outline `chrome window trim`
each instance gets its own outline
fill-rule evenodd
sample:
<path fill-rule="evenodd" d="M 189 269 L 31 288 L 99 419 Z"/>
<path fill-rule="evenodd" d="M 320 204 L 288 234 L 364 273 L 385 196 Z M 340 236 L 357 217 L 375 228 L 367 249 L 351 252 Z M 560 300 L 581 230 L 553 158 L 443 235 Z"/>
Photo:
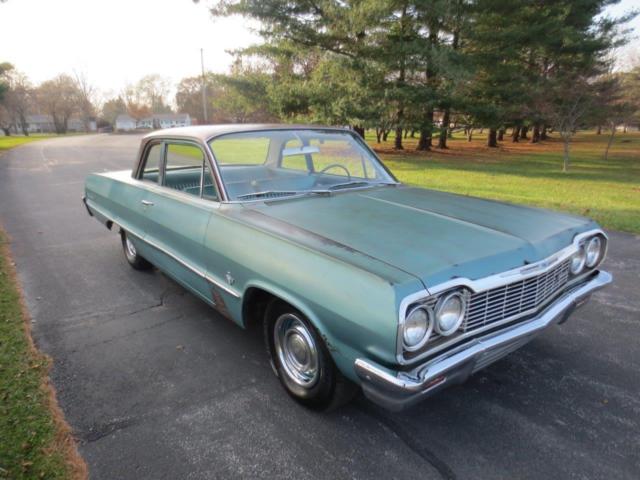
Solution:
<path fill-rule="evenodd" d="M 166 146 L 167 142 L 182 143 L 192 144 L 204 151 L 207 163 L 208 162 L 219 198 L 217 200 L 202 196 L 200 198 L 211 202 L 222 203 L 229 199 L 213 153 L 209 147 L 208 140 L 204 142 L 197 138 L 174 136 L 168 135 L 164 136 L 152 137 L 143 141 L 140 151 L 136 169 L 132 170 L 132 178 L 137 181 L 144 182 L 140 177 L 143 165 L 146 161 L 146 154 L 151 145 L 161 143 L 165 145 L 162 155 L 161 166 L 161 173 L 163 173 L 166 156 Z M 162 179 L 158 185 L 169 190 L 174 190 L 162 185 L 164 179 Z M 153 183 L 144 180 L 145 185 L 152 185 Z"/>
<path fill-rule="evenodd" d="M 402 330 L 408 307 L 421 300 L 425 300 L 449 289 L 466 287 L 474 293 L 478 293 L 543 274 L 547 272 L 576 253 L 586 238 L 596 235 L 602 235 L 605 240 L 605 251 L 596 265 L 568 282 L 564 287 L 565 291 L 595 271 L 607 256 L 609 238 L 602 229 L 593 229 L 573 236 L 572 244 L 544 259 L 535 263 L 475 280 L 463 277 L 454 279 L 420 291 L 403 298 L 399 305 L 397 338 L 396 343 L 396 359 L 400 365 L 410 364 L 449 347 L 458 342 L 487 330 L 516 320 L 539 311 L 555 299 L 557 295 L 551 296 L 546 302 L 527 311 L 455 337 L 433 349 L 408 360 L 404 358 L 402 335 Z"/>

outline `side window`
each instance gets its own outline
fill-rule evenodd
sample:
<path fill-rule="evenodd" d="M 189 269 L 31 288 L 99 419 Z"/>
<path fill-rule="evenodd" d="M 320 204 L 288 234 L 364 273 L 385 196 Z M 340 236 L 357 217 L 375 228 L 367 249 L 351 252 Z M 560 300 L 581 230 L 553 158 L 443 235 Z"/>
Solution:
<path fill-rule="evenodd" d="M 158 183 L 162 154 L 163 145 L 159 143 L 152 146 L 148 149 L 142 174 L 142 180 Z"/>
<path fill-rule="evenodd" d="M 201 194 L 201 183 L 203 196 L 208 198 L 217 199 L 216 191 L 211 173 L 203 152 L 201 148 L 192 144 L 171 143 L 167 144 L 166 162 L 164 176 L 164 186 L 199 197 Z"/>

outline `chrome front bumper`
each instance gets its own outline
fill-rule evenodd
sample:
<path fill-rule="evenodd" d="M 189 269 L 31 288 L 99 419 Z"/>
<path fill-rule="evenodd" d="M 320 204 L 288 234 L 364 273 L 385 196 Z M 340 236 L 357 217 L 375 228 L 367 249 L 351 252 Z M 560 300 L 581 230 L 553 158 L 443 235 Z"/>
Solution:
<path fill-rule="evenodd" d="M 362 381 L 362 387 L 365 394 L 372 401 L 386 408 L 396 411 L 401 410 L 452 384 L 462 383 L 472 374 L 496 361 L 527 343 L 549 326 L 564 322 L 576 308 L 584 304 L 593 292 L 611 283 L 612 277 L 608 272 L 598 271 L 591 279 L 567 292 L 533 318 L 498 331 L 469 341 L 409 371 L 394 372 L 362 358 L 356 359 L 354 366 L 356 373 Z"/>

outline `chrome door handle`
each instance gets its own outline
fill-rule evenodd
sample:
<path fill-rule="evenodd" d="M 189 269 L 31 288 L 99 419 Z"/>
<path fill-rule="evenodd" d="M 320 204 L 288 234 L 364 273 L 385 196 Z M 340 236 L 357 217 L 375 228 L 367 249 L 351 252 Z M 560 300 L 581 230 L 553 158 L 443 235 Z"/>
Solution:
<path fill-rule="evenodd" d="M 154 204 L 153 202 L 146 200 L 142 200 L 141 203 L 146 206 L 153 206 Z"/>

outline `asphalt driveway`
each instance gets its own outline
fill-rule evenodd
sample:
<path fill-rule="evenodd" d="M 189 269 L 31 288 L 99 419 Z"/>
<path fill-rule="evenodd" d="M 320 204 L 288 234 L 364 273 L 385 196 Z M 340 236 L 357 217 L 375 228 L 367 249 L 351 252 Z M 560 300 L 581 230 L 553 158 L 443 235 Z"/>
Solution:
<path fill-rule="evenodd" d="M 54 358 L 52 377 L 63 411 L 77 436 L 92 479 L 263 478 L 523 478 L 640 478 L 640 237 L 612 232 L 606 268 L 614 274 L 615 285 L 599 293 L 565 325 L 556 327 L 523 348 L 473 377 L 467 384 L 450 389 L 406 412 L 395 414 L 382 411 L 362 398 L 332 415 L 309 412 L 290 401 L 269 368 L 260 335 L 241 330 L 159 272 L 141 273 L 128 268 L 118 238 L 87 215 L 80 201 L 86 173 L 131 167 L 137 153 L 138 136 L 101 135 L 70 137 L 38 142 L 11 151 L 0 158 L 0 221 L 12 239 L 11 247 L 34 323 L 33 330 L 37 345 Z"/>

